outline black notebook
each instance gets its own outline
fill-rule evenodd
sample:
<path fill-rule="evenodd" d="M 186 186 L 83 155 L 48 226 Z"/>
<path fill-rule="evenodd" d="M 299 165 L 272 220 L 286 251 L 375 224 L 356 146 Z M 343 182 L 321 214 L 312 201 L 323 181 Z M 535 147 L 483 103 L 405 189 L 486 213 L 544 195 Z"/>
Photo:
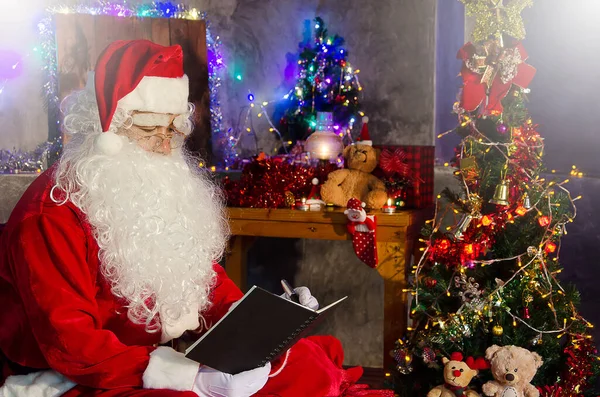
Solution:
<path fill-rule="evenodd" d="M 186 357 L 225 373 L 235 374 L 263 366 L 268 362 L 276 359 L 320 322 L 328 311 L 348 297 L 343 298 L 319 310 L 313 310 L 257 287 L 253 286 L 239 302 L 237 306 L 229 312 L 203 335 L 200 339 L 186 350 Z"/>

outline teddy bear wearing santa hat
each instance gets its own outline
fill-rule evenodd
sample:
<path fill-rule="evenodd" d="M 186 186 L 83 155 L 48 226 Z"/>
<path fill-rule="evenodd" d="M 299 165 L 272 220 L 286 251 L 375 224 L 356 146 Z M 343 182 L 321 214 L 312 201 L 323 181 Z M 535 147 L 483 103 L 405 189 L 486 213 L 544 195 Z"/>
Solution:
<path fill-rule="evenodd" d="M 68 97 L 63 103 L 65 132 L 70 136 L 60 160 L 34 181 L 14 210 L 0 240 L 0 396 L 96 396 L 103 397 L 126 396 L 349 396 L 364 389 L 355 384 L 362 372 L 360 368 L 342 370 L 343 351 L 339 342 L 330 336 L 301 339 L 282 358 L 263 367 L 235 375 L 222 373 L 193 361 L 170 347 L 161 346 L 191 330 L 200 335 L 222 318 L 242 294 L 218 264 L 229 236 L 221 192 L 206 173 L 194 165 L 199 163 L 182 151 L 182 143 L 191 130 L 188 79 L 183 70 L 183 56 L 181 46 L 165 47 L 143 40 L 113 42 L 101 55 L 85 89 Z M 301 304 L 316 303 L 306 288 L 300 294 Z"/>

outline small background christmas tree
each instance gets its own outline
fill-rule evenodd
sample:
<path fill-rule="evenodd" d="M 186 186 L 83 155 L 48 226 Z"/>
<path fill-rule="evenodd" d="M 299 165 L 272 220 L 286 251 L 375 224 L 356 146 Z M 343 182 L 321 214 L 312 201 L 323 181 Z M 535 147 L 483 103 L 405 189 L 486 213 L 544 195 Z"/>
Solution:
<path fill-rule="evenodd" d="M 323 20 L 317 16 L 314 21 L 314 42 L 300 44 L 300 51 L 298 63 L 300 68 L 295 86 L 286 97 L 284 114 L 280 121 L 280 130 L 284 136 L 285 140 L 297 141 L 306 139 L 309 134 L 316 129 L 316 112 L 333 112 L 336 132 L 341 135 L 349 134 L 354 123 L 358 121 L 363 114 L 360 110 L 359 93 L 362 89 L 357 77 L 358 71 L 348 61 L 348 52 L 344 46 L 344 39 L 337 35 L 330 35 Z"/>
<path fill-rule="evenodd" d="M 453 131 L 462 137 L 453 163 L 463 191 L 445 190 L 438 198 L 435 219 L 426 224 L 425 233 L 428 237 L 422 259 L 413 270 L 413 281 L 409 292 L 413 295 L 412 327 L 392 353 L 397 361 L 396 389 L 401 396 L 425 396 L 432 387 L 444 383 L 439 359 L 458 350 L 468 356 L 484 356 L 487 348 L 493 345 L 517 345 L 536 352 L 543 356 L 544 364 L 538 371 L 533 383 L 540 387 L 542 396 L 565 397 L 594 395 L 593 378 L 598 372 L 598 362 L 589 331 L 592 325 L 576 311 L 580 296 L 574 287 L 561 286 L 559 258 L 561 239 L 576 215 L 575 200 L 565 186 L 569 181 L 544 175 L 542 163 L 544 142 L 526 109 L 528 86 L 536 71 L 526 63 L 527 55 L 520 41 L 526 36 L 520 12 L 532 4 L 532 0 L 460 0 L 466 5 L 468 14 L 475 17 L 474 44 L 469 43 L 461 49 L 463 88 L 460 101 L 454 106 L 459 122 Z M 492 377 L 488 370 L 471 384 L 481 392 L 481 385 Z"/>

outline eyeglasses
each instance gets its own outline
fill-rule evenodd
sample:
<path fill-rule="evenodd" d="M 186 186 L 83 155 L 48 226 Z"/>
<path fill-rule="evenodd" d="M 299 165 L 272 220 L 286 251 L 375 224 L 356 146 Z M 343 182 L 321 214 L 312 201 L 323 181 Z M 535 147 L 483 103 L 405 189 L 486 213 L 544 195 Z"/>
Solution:
<path fill-rule="evenodd" d="M 161 147 L 162 147 L 165 141 L 170 141 L 170 148 L 175 149 L 180 148 L 184 144 L 185 135 L 179 131 L 172 125 L 168 127 L 158 126 L 150 127 L 152 126 L 144 126 L 132 125 L 136 128 L 131 128 L 129 132 L 129 137 L 134 140 L 137 141 L 140 146 L 147 150 L 156 151 Z"/>
<path fill-rule="evenodd" d="M 165 141 L 169 141 L 169 149 L 176 149 L 184 145 L 185 134 L 176 127 L 180 125 L 184 115 L 143 112 L 134 111 L 132 115 L 133 122 L 131 128 L 127 130 L 126 135 L 131 139 L 137 142 L 139 146 L 148 151 L 157 152 L 161 152 L 160 148 L 164 145 Z"/>

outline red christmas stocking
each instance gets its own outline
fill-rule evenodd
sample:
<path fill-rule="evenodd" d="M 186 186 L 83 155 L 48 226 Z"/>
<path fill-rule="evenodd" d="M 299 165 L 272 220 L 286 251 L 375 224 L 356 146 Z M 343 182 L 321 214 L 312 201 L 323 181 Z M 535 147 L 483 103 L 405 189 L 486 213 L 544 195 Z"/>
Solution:
<path fill-rule="evenodd" d="M 355 253 L 359 259 L 372 268 L 376 268 L 378 264 L 376 233 L 376 220 L 375 216 L 367 216 L 367 219 L 363 222 L 350 222 L 351 232 L 353 236 L 353 245 Z"/>

